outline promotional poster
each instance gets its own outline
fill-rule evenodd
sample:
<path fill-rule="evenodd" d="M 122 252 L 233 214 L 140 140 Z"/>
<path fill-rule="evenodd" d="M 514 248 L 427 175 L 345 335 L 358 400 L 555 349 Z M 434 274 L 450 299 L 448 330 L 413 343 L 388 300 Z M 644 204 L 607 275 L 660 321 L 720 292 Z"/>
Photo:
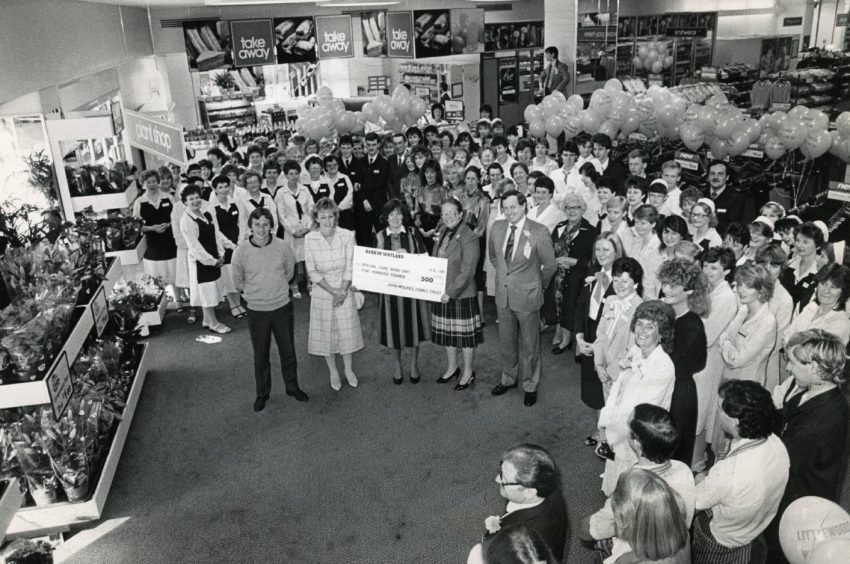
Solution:
<path fill-rule="evenodd" d="M 302 17 L 300 18 L 277 18 L 273 20 L 276 46 L 277 63 L 282 64 L 300 62 L 311 62 L 317 60 L 316 49 L 316 32 L 313 17 Z"/>
<path fill-rule="evenodd" d="M 414 25 L 415 57 L 420 58 L 434 57 L 451 55 L 452 51 L 451 41 L 450 10 L 418 10 L 413 12 Z"/>

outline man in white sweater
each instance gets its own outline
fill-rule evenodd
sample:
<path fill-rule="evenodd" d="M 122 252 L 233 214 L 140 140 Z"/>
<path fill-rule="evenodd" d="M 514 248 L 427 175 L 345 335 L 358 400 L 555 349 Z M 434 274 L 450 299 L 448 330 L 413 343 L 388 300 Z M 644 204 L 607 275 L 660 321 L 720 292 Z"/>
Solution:
<path fill-rule="evenodd" d="M 231 261 L 235 288 L 243 294 L 247 303 L 248 322 L 254 357 L 254 368 L 256 384 L 256 398 L 253 409 L 258 412 L 264 408 L 271 391 L 270 360 L 271 338 L 273 334 L 279 352 L 282 374 L 287 394 L 299 401 L 308 401 L 308 397 L 299 387 L 297 376 L 297 362 L 294 343 L 294 325 L 293 306 L 290 301 L 288 281 L 295 275 L 295 261 L 291 249 L 285 241 L 271 234 L 274 218 L 268 208 L 257 208 L 251 212 L 247 220 L 250 236 L 236 247 Z"/>

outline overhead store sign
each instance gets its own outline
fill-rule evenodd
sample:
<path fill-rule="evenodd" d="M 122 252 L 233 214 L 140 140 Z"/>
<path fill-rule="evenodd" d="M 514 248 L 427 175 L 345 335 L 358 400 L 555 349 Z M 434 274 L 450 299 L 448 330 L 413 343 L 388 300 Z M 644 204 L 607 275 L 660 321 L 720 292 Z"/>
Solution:
<path fill-rule="evenodd" d="M 233 54 L 233 61 L 235 68 L 276 64 L 274 33 L 271 18 L 263 20 L 239 20 L 230 22 Z"/>
<path fill-rule="evenodd" d="M 387 12 L 386 16 L 387 26 L 387 56 L 401 58 L 414 58 L 414 39 L 413 16 L 412 12 Z"/>
<path fill-rule="evenodd" d="M 706 28 L 684 27 L 674 27 L 666 29 L 666 37 L 686 37 L 703 38 L 707 37 L 708 30 Z"/>
<path fill-rule="evenodd" d="M 156 155 L 167 161 L 184 167 L 188 165 L 184 143 L 183 132 L 181 128 L 168 123 L 153 119 L 138 113 L 125 109 L 124 114 L 126 131 L 130 145 Z"/>
<path fill-rule="evenodd" d="M 352 22 L 351 15 L 337 15 L 335 16 L 320 16 L 315 18 L 317 37 L 317 52 L 319 60 L 354 57 Z"/>
<path fill-rule="evenodd" d="M 617 35 L 617 26 L 607 26 L 603 27 L 577 27 L 577 42 L 596 42 L 615 43 Z"/>

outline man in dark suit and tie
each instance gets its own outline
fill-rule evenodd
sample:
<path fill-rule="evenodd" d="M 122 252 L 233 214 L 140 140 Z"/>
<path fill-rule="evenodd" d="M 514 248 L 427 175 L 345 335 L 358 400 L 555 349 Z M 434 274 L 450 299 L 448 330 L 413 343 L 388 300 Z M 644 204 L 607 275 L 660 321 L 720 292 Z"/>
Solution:
<path fill-rule="evenodd" d="M 540 312 L 544 299 L 544 291 L 555 274 L 556 266 L 553 244 L 547 227 L 526 217 L 526 196 L 515 190 L 509 190 L 502 195 L 501 200 L 505 219 L 496 221 L 492 227 L 489 245 L 489 255 L 496 272 L 496 303 L 498 312 L 502 370 L 501 382 L 492 391 L 492 395 L 500 395 L 517 386 L 521 378 L 525 394 L 524 401 L 526 406 L 533 406 L 536 402 L 541 370 Z"/>
<path fill-rule="evenodd" d="M 540 77 L 541 85 L 541 90 L 547 95 L 552 93 L 558 91 L 569 97 L 567 87 L 570 82 L 570 76 L 567 64 L 563 63 L 558 59 L 559 53 L 557 47 L 551 46 L 544 49 L 544 60 L 547 65 Z"/>
<path fill-rule="evenodd" d="M 627 175 L 626 171 L 621 165 L 610 158 L 610 154 L 612 147 L 612 143 L 611 139 L 607 134 L 601 133 L 596 133 L 591 139 L 594 157 L 598 160 L 602 168 L 602 179 L 607 186 L 611 186 L 618 195 L 625 196 L 626 192 L 625 182 Z"/>
<path fill-rule="evenodd" d="M 535 444 L 523 443 L 512 447 L 503 454 L 498 474 L 496 478 L 501 496 L 508 501 L 505 515 L 488 517 L 485 521 L 486 533 L 481 544 L 473 548 L 468 562 L 486 561 L 479 555 L 486 555 L 489 544 L 499 535 L 508 532 L 514 527 L 525 527 L 531 535 L 539 537 L 548 547 L 558 563 L 563 560 L 568 521 L 566 506 L 559 484 L 559 474 L 553 459 L 545 449 Z"/>
<path fill-rule="evenodd" d="M 339 164 L 339 172 L 348 176 L 355 190 L 358 190 L 362 171 L 363 160 L 358 158 L 353 155 L 353 150 L 354 144 L 351 135 L 344 135 L 340 138 L 339 147 L 340 151 Z"/>
<path fill-rule="evenodd" d="M 401 193 L 401 179 L 409 173 L 405 164 L 405 160 L 408 153 L 408 146 L 407 139 L 403 133 L 398 132 L 393 134 L 392 140 L 395 147 L 395 153 L 388 161 L 392 182 L 392 190 L 389 198 L 399 198 Z"/>
<path fill-rule="evenodd" d="M 712 200 L 715 204 L 715 212 L 718 222 L 717 231 L 722 236 L 725 232 L 728 225 L 733 222 L 742 222 L 744 201 L 728 184 L 729 179 L 728 166 L 724 161 L 716 160 L 709 165 L 708 182 L 708 189 L 704 191 L 704 195 Z"/>
<path fill-rule="evenodd" d="M 391 192 L 392 182 L 389 166 L 386 160 L 378 154 L 379 150 L 380 138 L 377 133 L 371 132 L 366 135 L 365 142 L 366 155 L 362 174 L 359 180 L 360 188 L 355 193 L 356 225 L 356 240 L 358 245 L 365 246 L 374 246 L 373 227 L 375 232 L 381 230 L 380 219 L 381 209 L 388 200 Z"/>

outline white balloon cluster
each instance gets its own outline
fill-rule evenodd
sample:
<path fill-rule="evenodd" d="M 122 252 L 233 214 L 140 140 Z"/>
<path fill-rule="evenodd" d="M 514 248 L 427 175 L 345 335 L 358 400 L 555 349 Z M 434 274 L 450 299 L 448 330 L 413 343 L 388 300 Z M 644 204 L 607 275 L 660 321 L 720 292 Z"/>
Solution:
<path fill-rule="evenodd" d="M 383 94 L 376 97 L 374 102 L 368 102 L 363 105 L 362 111 L 347 111 L 342 100 L 333 98 L 333 93 L 326 85 L 317 90 L 317 106 L 300 111 L 299 117 L 295 123 L 296 130 L 307 138 L 317 139 L 350 133 L 364 132 L 366 123 L 370 122 L 396 132 L 402 131 L 407 127 L 415 125 L 428 109 L 425 100 L 413 95 L 403 86 L 396 87 L 391 97 Z"/>
<path fill-rule="evenodd" d="M 317 140 L 324 138 L 351 132 L 364 131 L 365 122 L 357 116 L 356 112 L 346 110 L 342 100 L 333 98 L 333 92 L 326 86 L 322 86 L 317 92 L 317 106 L 299 111 L 299 116 L 295 123 L 295 127 L 298 132 L 308 138 Z"/>
<path fill-rule="evenodd" d="M 365 121 L 379 125 L 383 123 L 384 128 L 396 132 L 403 131 L 405 127 L 410 127 L 416 124 L 429 108 L 424 99 L 413 95 L 405 86 L 397 86 L 393 91 L 392 96 L 382 94 L 377 96 L 374 102 L 368 102 L 363 105 L 362 114 Z"/>
<path fill-rule="evenodd" d="M 638 48 L 637 54 L 632 61 L 635 69 L 639 71 L 644 69 L 655 74 L 661 73 L 663 69 L 671 67 L 673 63 L 673 57 L 668 53 L 666 44 L 660 41 L 643 43 Z"/>
<path fill-rule="evenodd" d="M 843 112 L 836 121 L 837 131 L 828 132 L 829 117 L 820 110 L 797 106 L 788 112 L 778 111 L 764 115 L 757 121 L 735 106 L 721 93 L 713 95 L 702 104 L 692 103 L 660 86 L 650 86 L 643 95 L 636 96 L 623 90 L 622 82 L 611 78 L 603 88 L 593 92 L 586 110 L 582 96 L 576 95 L 565 98 L 559 91 L 547 96 L 537 105 L 528 105 L 524 113 L 531 135 L 538 137 L 564 135 L 568 140 L 582 131 L 589 133 L 603 133 L 612 138 L 637 132 L 650 137 L 658 136 L 669 139 L 679 139 L 693 152 L 707 145 L 715 158 L 739 155 L 747 151 L 751 144 L 758 143 L 770 159 L 778 159 L 790 151 L 799 150 L 805 158 L 816 158 L 829 151 L 850 164 L 850 112 Z"/>

